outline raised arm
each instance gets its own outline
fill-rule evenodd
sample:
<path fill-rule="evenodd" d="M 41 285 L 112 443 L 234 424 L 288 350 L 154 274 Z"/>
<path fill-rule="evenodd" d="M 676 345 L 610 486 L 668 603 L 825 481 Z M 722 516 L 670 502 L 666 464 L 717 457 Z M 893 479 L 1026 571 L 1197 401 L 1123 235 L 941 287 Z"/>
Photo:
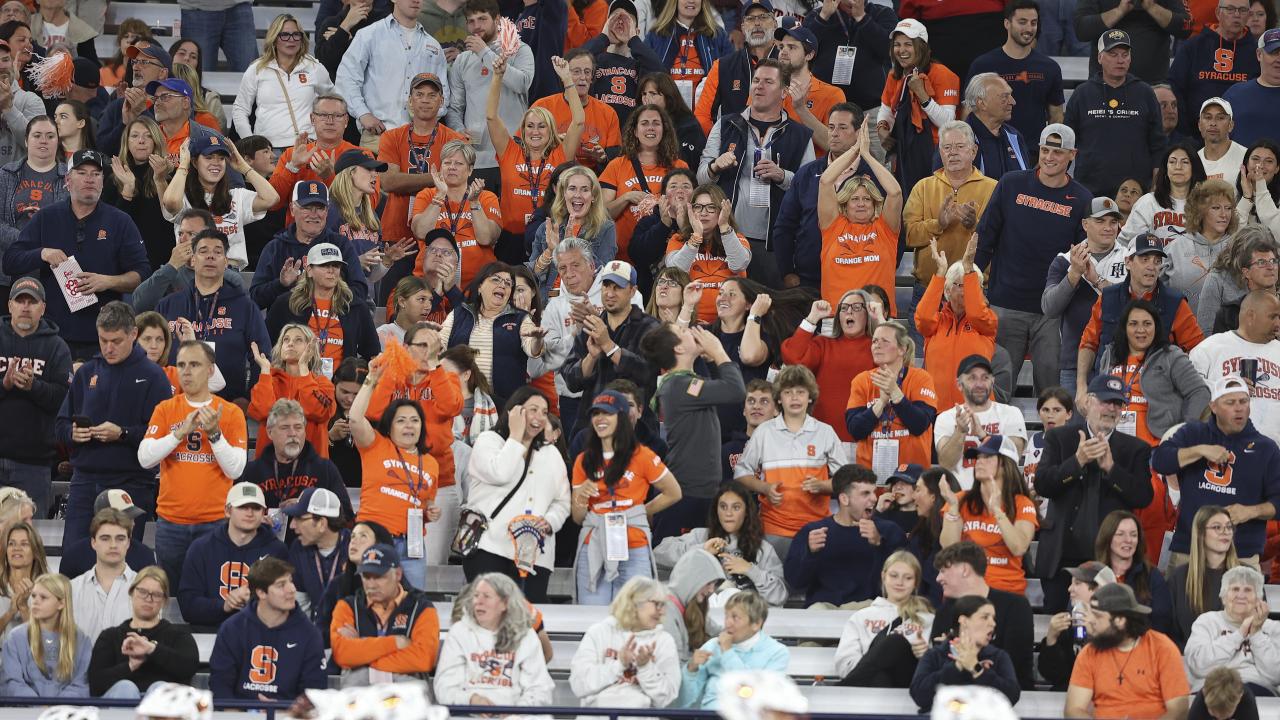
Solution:
<path fill-rule="evenodd" d="M 376 431 L 370 423 L 366 415 L 372 394 L 382 374 L 382 368 L 374 365 L 370 370 L 353 401 L 348 413 L 350 433 L 358 449 L 368 448 L 376 439 Z"/>
<path fill-rule="evenodd" d="M 822 230 L 830 226 L 837 218 L 839 214 L 836 185 L 840 177 L 860 159 L 866 142 L 866 134 L 867 130 L 864 124 L 863 133 L 858 146 L 847 151 L 838 158 L 830 163 L 819 179 L 817 211 L 819 226 Z M 900 208 L 900 190 L 899 192 L 899 212 Z"/>
<path fill-rule="evenodd" d="M 502 80 L 505 74 L 507 61 L 505 57 L 500 54 L 493 60 L 493 77 L 490 83 L 486 103 L 486 122 L 489 134 L 497 156 L 502 157 L 512 139 L 509 131 L 500 115 L 499 110 L 502 88 Z"/>

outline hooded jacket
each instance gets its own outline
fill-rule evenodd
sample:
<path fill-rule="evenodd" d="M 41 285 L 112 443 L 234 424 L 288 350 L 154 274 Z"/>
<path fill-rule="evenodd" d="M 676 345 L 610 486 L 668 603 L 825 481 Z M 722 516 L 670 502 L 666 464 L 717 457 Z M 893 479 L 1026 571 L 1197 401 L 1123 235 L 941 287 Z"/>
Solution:
<path fill-rule="evenodd" d="M 323 634 L 328 632 L 328 626 L 319 624 L 325 597 L 330 585 L 336 583 L 336 579 L 343 574 L 349 563 L 348 554 L 350 532 L 349 528 L 342 528 L 338 533 L 338 540 L 332 552 L 327 556 L 322 556 L 315 545 L 304 546 L 299 539 L 293 539 L 288 548 L 288 561 L 295 569 L 294 578 L 298 593 L 306 593 L 308 602 L 306 612 L 309 618 L 319 626 Z"/>
<path fill-rule="evenodd" d="M 680 691 L 680 706 L 706 710 L 718 710 L 719 678 L 728 673 L 749 670 L 767 670 L 786 674 L 789 662 L 789 649 L 760 630 L 754 636 L 732 646 L 727 650 L 722 650 L 718 637 L 710 638 L 700 649 L 711 653 L 711 657 L 694 672 L 689 672 L 687 664 L 682 667 L 683 682 Z"/>
<path fill-rule="evenodd" d="M 878 634 L 898 621 L 901 615 L 898 607 L 884 597 L 876 597 L 870 605 L 853 613 L 846 622 L 834 657 L 836 676 L 843 679 L 856 667 Z M 891 631 L 906 636 L 923 638 L 927 642 L 933 639 L 932 629 L 934 617 L 933 613 L 922 613 L 921 618 L 923 623 L 904 621 Z"/>
<path fill-rule="evenodd" d="M 247 575 L 254 562 L 268 556 L 286 560 L 288 553 L 283 543 L 277 539 L 269 526 L 260 526 L 246 545 L 238 546 L 230 539 L 228 523 L 224 521 L 216 528 L 192 542 L 186 555 L 178 591 L 178 600 L 185 621 L 192 625 L 218 626 L 235 614 L 225 612 L 223 606 L 225 595 L 248 582 Z"/>
<path fill-rule="evenodd" d="M 307 245 L 298 241 L 296 224 L 290 224 L 274 236 L 262 251 L 255 269 L 249 295 L 260 308 L 269 309 L 278 297 L 288 294 L 290 288 L 283 285 L 279 279 L 281 268 L 287 259 L 301 260 L 305 258 L 310 248 L 321 243 L 329 243 L 338 247 L 342 254 L 344 262 L 342 277 L 350 288 L 355 298 L 365 298 L 371 295 L 358 254 L 349 240 L 340 234 L 326 228 Z"/>
<path fill-rule="evenodd" d="M 275 457 L 274 446 L 265 436 L 265 423 L 261 426 L 259 438 L 266 445 L 260 445 L 262 454 L 256 459 L 246 464 L 238 482 L 253 482 L 263 489 L 269 508 L 278 508 L 286 500 L 298 498 L 307 488 L 318 487 L 330 490 L 338 496 L 343 518 L 347 520 L 354 518 L 354 513 L 348 492 L 336 466 L 326 458 L 321 457 L 310 442 L 305 442 L 301 451 L 293 463 L 279 463 Z"/>
<path fill-rule="evenodd" d="M 229 400 L 248 398 L 250 386 L 257 381 L 259 366 L 252 360 L 251 343 L 256 343 L 260 352 L 270 357 L 271 340 L 261 312 L 251 301 L 241 286 L 225 283 L 211 295 L 201 295 L 193 285 L 187 290 L 179 290 L 159 301 L 155 309 L 168 320 L 172 329 L 177 318 L 184 318 L 192 322 L 196 338 L 212 342 L 215 347 L 215 360 L 228 384 L 217 395 Z M 172 358 L 177 358 L 177 343 L 172 350 Z"/>
<path fill-rule="evenodd" d="M 278 700 L 291 700 L 309 689 L 323 689 L 327 687 L 324 652 L 319 631 L 299 609 L 295 608 L 281 625 L 269 629 L 257 616 L 258 601 L 254 600 L 229 618 L 219 629 L 209 661 L 209 687 L 216 699 L 258 700 L 259 694 Z"/>
<path fill-rule="evenodd" d="M 924 340 L 925 366 L 933 377 L 937 395 L 937 410 L 939 414 L 964 401 L 963 395 L 954 382 L 960 363 L 964 358 L 976 354 L 989 359 L 994 351 L 998 318 L 986 301 L 980 273 L 970 272 L 963 275 L 964 316 L 957 316 L 950 303 L 944 300 L 945 279 L 934 274 L 915 309 L 915 323 Z"/>
<path fill-rule="evenodd" d="M 521 41 L 533 50 L 535 55 L 534 74 L 527 95 L 532 98 L 540 98 L 560 93 L 564 89 L 550 59 L 564 54 L 567 48 L 566 43 L 568 32 L 568 3 L 553 2 L 525 5 L 516 21 Z"/>
<path fill-rule="evenodd" d="M 466 615 L 451 626 L 443 641 L 434 681 L 434 692 L 437 703 L 448 705 L 470 704 L 473 693 L 483 695 L 496 705 L 527 706 L 533 707 L 551 705 L 556 683 L 550 677 L 537 635 L 531 630 L 523 633 L 512 652 L 500 653 L 495 651 L 495 633 L 481 627 Z"/>
<path fill-rule="evenodd" d="M 1155 163 L 1164 149 L 1166 140 L 1161 125 L 1161 112 L 1152 87 L 1130 73 L 1118 89 L 1106 84 L 1099 73 L 1094 75 L 1076 88 L 1068 99 L 1064 122 L 1075 130 L 1077 138 L 1076 147 L 1088 149 L 1077 155 L 1075 170 L 1077 180 L 1095 195 L 1110 195 L 1125 178 L 1150 178 Z"/>
<path fill-rule="evenodd" d="M 496 39 L 481 55 L 466 49 L 456 57 L 451 66 L 448 81 L 451 87 L 449 111 L 445 118 L 446 124 L 459 132 L 466 132 L 478 140 L 475 168 L 480 169 L 497 167 L 497 160 L 492 139 L 489 135 L 485 114 L 489 87 L 493 78 L 493 64 L 502 50 Z M 534 79 L 534 51 L 522 42 L 514 56 L 508 58 L 499 101 L 499 114 L 509 131 L 519 128 L 525 110 L 539 97 L 528 95 Z M 424 4 L 424 13 L 435 3 Z"/>
<path fill-rule="evenodd" d="M 454 419 L 461 414 L 464 404 L 461 382 L 457 376 L 441 365 L 434 370 L 426 373 L 421 382 L 415 385 L 392 386 L 391 382 L 380 382 L 374 389 L 366 415 L 370 423 L 376 427 L 382 415 L 393 399 L 410 398 L 417 401 L 425 414 L 428 451 L 436 460 L 439 468 L 439 488 L 455 485 L 455 461 L 452 449 L 454 439 L 452 430 Z"/>
<path fill-rule="evenodd" d="M 676 564 L 670 574 L 667 585 L 669 591 L 662 626 L 672 637 L 681 663 L 686 663 L 691 654 L 689 635 L 684 616 L 687 607 L 694 602 L 700 590 L 709 583 L 716 583 L 717 586 L 727 578 L 720 562 L 706 550 L 699 548 L 688 551 Z M 719 633 L 720 629 L 707 615 L 707 632 L 713 636 Z"/>
<path fill-rule="evenodd" d="M 666 707 L 677 697 L 681 683 L 680 663 L 673 638 L 662 626 L 650 630 L 630 631 L 622 628 L 615 617 L 610 616 L 588 628 L 571 661 L 570 686 L 584 707 L 635 708 Z M 629 669 L 620 660 L 624 648 L 633 636 L 638 646 L 654 645 L 654 657 L 648 664 L 631 668 L 635 673 L 629 678 L 623 673 Z"/>
<path fill-rule="evenodd" d="M 932 175 L 922 179 L 911 190 L 903 210 L 903 223 L 907 238 L 906 245 L 914 250 L 914 276 L 917 283 L 927 285 L 936 273 L 936 266 L 929 245 L 930 239 L 936 239 L 938 251 L 950 259 L 962 257 L 972 231 L 957 222 L 944 229 L 937 220 L 945 198 L 951 196 L 953 203 L 974 202 L 977 217 L 981 218 L 997 184 L 996 180 L 983 174 L 977 167 L 973 167 L 969 176 L 955 189 L 948 180 L 944 169 L 935 170 Z"/>
<path fill-rule="evenodd" d="M 53 442 L 54 420 L 68 391 L 72 377 L 70 350 L 58 334 L 58 327 L 50 321 L 41 319 L 36 329 L 25 337 L 19 336 L 13 327 L 11 315 L 0 318 L 0 378 L 14 366 L 31 369 L 34 375 L 31 390 L 6 389 L 0 384 L 0 418 L 8 418 L 0 437 L 0 457 L 27 464 L 46 464 L 54 457 L 55 447 Z"/>

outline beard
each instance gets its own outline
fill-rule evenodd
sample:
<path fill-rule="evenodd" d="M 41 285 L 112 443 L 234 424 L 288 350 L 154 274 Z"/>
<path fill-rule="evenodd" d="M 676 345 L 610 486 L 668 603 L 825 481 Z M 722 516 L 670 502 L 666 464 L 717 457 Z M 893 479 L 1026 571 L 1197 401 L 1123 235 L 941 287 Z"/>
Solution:
<path fill-rule="evenodd" d="M 991 398 L 991 390 L 983 388 L 982 389 L 966 390 L 961 391 L 967 401 L 970 405 L 979 406 L 984 404 Z"/>
<path fill-rule="evenodd" d="M 1128 639 L 1126 635 L 1122 632 L 1112 623 L 1106 630 L 1090 637 L 1089 644 L 1099 651 L 1104 651 L 1114 649 L 1118 647 Z"/>

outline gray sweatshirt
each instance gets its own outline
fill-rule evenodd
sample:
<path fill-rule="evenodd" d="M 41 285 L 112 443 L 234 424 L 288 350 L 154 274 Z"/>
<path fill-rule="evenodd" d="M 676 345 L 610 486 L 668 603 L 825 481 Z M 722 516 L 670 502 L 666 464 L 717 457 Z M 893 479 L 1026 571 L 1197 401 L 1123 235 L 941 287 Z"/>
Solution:
<path fill-rule="evenodd" d="M 1202 285 L 1195 311 L 1197 321 L 1206 337 L 1213 333 L 1213 327 L 1218 313 L 1223 305 L 1240 301 L 1249 292 L 1225 273 L 1215 270 L 1207 275 Z"/>
<path fill-rule="evenodd" d="M 1222 236 L 1217 243 L 1211 244 L 1203 235 L 1189 231 L 1187 233 L 1175 238 L 1164 248 L 1169 257 L 1165 267 L 1169 269 L 1166 282 L 1170 288 L 1184 294 L 1192 311 L 1198 313 L 1198 300 L 1206 277 L 1222 249 L 1228 245 L 1229 235 Z"/>
<path fill-rule="evenodd" d="M 13 101 L 9 108 L 0 117 L 0 166 L 12 161 L 25 158 L 25 133 L 28 122 L 38 116 L 46 114 L 44 104 L 38 95 L 20 88 L 15 82 L 11 89 Z"/>
<path fill-rule="evenodd" d="M 501 49 L 496 39 L 481 56 L 469 50 L 458 54 L 449 71 L 450 101 L 445 123 L 453 129 L 469 133 L 472 138 L 479 141 L 476 147 L 477 157 L 475 165 L 477 169 L 497 167 L 494 146 L 487 129 L 486 108 L 490 84 L 493 78 L 493 64 Z M 528 94 L 534 73 L 534 54 L 527 44 L 521 43 L 519 50 L 507 63 L 499 105 L 499 115 L 511 135 L 518 134 L 524 112 L 531 104 Z"/>
<path fill-rule="evenodd" d="M 741 370 L 731 360 L 712 369 L 712 378 L 703 378 L 687 373 L 669 374 L 661 378 L 656 395 L 659 413 L 670 448 L 664 460 L 679 483 L 686 497 L 713 498 L 722 478 L 720 451 L 721 445 L 721 427 L 717 412 L 718 405 L 741 405 L 747 396 Z"/>
<path fill-rule="evenodd" d="M 57 633 L 49 631 L 42 631 L 44 668 L 39 666 L 32 655 L 28 639 L 28 624 L 24 623 L 9 631 L 5 637 L 0 665 L 1 693 L 9 697 L 89 697 L 87 674 L 93 645 L 84 633 L 77 631 L 73 667 L 70 677 L 64 682 L 55 675 L 62 641 Z"/>

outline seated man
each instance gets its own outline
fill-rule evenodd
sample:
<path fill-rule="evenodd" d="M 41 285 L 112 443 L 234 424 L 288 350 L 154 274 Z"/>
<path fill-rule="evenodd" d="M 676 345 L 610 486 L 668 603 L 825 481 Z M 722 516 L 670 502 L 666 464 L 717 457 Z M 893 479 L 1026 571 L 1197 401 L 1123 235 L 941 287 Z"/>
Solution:
<path fill-rule="evenodd" d="M 227 521 L 193 541 L 186 556 L 178 592 L 179 604 L 186 622 L 193 625 L 218 626 L 252 601 L 251 588 L 246 585 L 251 565 L 264 557 L 270 556 L 285 560 L 288 549 L 275 537 L 270 525 L 262 525 L 267 503 L 261 489 L 256 484 L 241 482 L 233 486 L 227 496 L 225 510 Z"/>
<path fill-rule="evenodd" d="M 326 589 L 347 566 L 347 548 L 351 531 L 345 527 L 343 512 L 338 495 L 324 488 L 313 487 L 305 490 L 299 498 L 283 509 L 283 513 L 291 518 L 288 525 L 296 535 L 288 550 L 288 559 L 297 569 L 295 580 L 301 592 L 299 603 L 309 618 L 315 621 Z M 321 628 L 322 632 L 327 632 L 327 628 Z"/>
<path fill-rule="evenodd" d="M 352 595 L 338 601 L 329 630 L 334 662 L 342 669 L 343 685 L 361 685 L 417 678 L 434 670 L 440 641 L 439 619 L 432 603 L 423 593 L 405 584 L 398 554 L 391 545 L 378 544 L 365 551 L 358 567 L 362 586 Z"/>
<path fill-rule="evenodd" d="M 252 600 L 219 629 L 210 658 L 209 686 L 215 698 L 272 701 L 293 699 L 308 689 L 327 688 L 322 642 L 319 631 L 297 607 L 293 579 L 294 568 L 280 558 L 268 557 L 255 562 L 248 572 L 248 585 L 253 595 Z"/>
<path fill-rule="evenodd" d="M 90 525 L 90 541 L 97 559 L 93 568 L 73 579 L 71 583 L 74 618 L 79 629 L 93 642 L 104 629 L 120 624 L 131 617 L 131 607 L 128 589 L 137 573 L 126 566 L 125 558 L 134 524 L 133 520 L 121 511 L 107 508 L 96 513 Z"/>
<path fill-rule="evenodd" d="M 310 488 L 324 488 L 335 494 L 344 519 L 353 519 L 355 514 L 338 468 L 333 462 L 319 455 L 314 447 L 306 438 L 307 422 L 302 405 L 296 400 L 282 398 L 276 400 L 266 418 L 265 427 L 268 442 L 257 459 L 247 464 L 240 480 L 256 484 L 263 490 L 267 508 L 286 509 L 298 501 L 301 495 Z M 264 443 L 260 428 L 258 443 Z"/>
<path fill-rule="evenodd" d="M 59 572 L 68 578 L 76 578 L 93 568 L 96 558 L 91 538 L 85 538 L 63 546 Z M 146 512 L 135 505 L 127 492 L 120 489 L 110 489 L 102 492 L 96 497 L 93 510 L 95 516 L 104 509 L 110 508 L 121 512 L 134 523 Z M 156 555 L 152 548 L 137 540 L 132 540 L 126 550 L 125 563 L 132 571 L 137 572 L 148 566 L 156 564 Z"/>
<path fill-rule="evenodd" d="M 195 271 L 193 264 L 195 237 L 202 231 L 216 228 L 215 220 L 207 210 L 190 208 L 180 213 L 175 223 L 176 239 L 168 261 L 158 266 L 151 275 L 135 288 L 130 298 L 130 302 L 136 312 L 154 310 L 161 299 L 172 293 L 189 290 L 195 283 Z M 244 282 L 239 271 L 233 267 L 227 266 L 224 271 L 224 284 L 245 291 Z"/>

